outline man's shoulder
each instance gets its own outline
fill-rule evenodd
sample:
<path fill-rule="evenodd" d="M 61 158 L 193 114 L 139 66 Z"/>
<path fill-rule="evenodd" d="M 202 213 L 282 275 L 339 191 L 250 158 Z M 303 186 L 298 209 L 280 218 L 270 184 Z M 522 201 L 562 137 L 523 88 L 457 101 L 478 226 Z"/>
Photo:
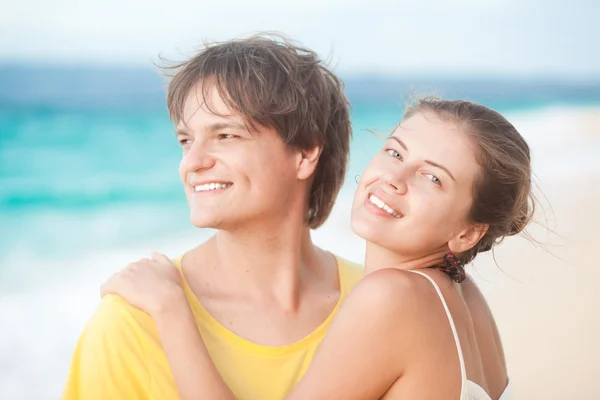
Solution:
<path fill-rule="evenodd" d="M 105 343 L 109 343 L 111 347 L 127 346 L 131 346 L 132 342 L 139 342 L 140 338 L 153 331 L 154 324 L 150 316 L 142 311 L 134 307 L 123 298 L 119 296 L 110 294 L 103 297 L 93 316 L 89 321 L 85 329 L 84 334 L 88 340 L 93 342 L 99 340 Z"/>
<path fill-rule="evenodd" d="M 360 264 L 334 254 L 338 262 L 338 264 L 340 275 L 347 284 L 349 289 L 351 289 L 363 278 L 364 274 L 364 266 Z"/>
<path fill-rule="evenodd" d="M 86 328 L 86 332 L 89 331 L 101 332 L 105 335 L 117 335 L 135 331 L 152 321 L 149 315 L 131 305 L 123 298 L 116 295 L 110 294 L 103 297 L 94 314 L 90 320 Z"/>
<path fill-rule="evenodd" d="M 153 343 L 143 338 L 148 336 L 148 331 L 144 326 L 143 313 L 127 303 L 124 299 L 114 295 L 106 295 L 102 300 L 87 324 L 77 343 L 71 362 L 68 377 L 62 400 L 77 400 L 84 399 L 97 400 L 111 398 L 144 399 L 149 398 L 150 384 L 150 374 L 148 360 L 148 352 L 144 344 Z"/>

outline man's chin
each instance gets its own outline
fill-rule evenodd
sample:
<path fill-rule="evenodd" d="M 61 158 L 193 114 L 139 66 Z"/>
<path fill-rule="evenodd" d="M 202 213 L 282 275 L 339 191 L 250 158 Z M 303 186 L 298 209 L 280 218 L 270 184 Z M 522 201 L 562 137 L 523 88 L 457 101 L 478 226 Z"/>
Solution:
<path fill-rule="evenodd" d="M 246 213 L 235 210 L 211 207 L 210 213 L 205 209 L 190 209 L 190 221 L 193 226 L 197 228 L 230 231 L 246 228 L 264 222 L 263 214 L 255 213 Z"/>
<path fill-rule="evenodd" d="M 226 230 L 232 226 L 236 226 L 236 222 L 230 218 L 222 218 L 215 215 L 214 214 L 208 215 L 204 213 L 200 214 L 196 214 L 192 212 L 190 215 L 190 221 L 193 226 L 197 228 L 207 229 Z"/>
<path fill-rule="evenodd" d="M 218 224 L 214 222 L 216 221 L 212 221 L 205 219 L 199 218 L 195 218 L 191 217 L 190 221 L 193 226 L 197 228 L 208 229 L 220 229 Z"/>

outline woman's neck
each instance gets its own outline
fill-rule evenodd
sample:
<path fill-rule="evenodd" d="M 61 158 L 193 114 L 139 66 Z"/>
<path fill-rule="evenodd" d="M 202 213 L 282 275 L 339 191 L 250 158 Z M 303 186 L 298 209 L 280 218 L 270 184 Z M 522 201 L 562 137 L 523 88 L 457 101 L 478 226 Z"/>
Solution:
<path fill-rule="evenodd" d="M 365 267 L 365 275 L 381 269 L 389 268 L 393 268 L 405 270 L 413 270 L 425 268 L 437 265 L 443 265 L 444 261 L 444 256 L 449 250 L 442 248 L 427 255 L 409 255 L 381 247 L 368 241 L 366 246 Z"/>

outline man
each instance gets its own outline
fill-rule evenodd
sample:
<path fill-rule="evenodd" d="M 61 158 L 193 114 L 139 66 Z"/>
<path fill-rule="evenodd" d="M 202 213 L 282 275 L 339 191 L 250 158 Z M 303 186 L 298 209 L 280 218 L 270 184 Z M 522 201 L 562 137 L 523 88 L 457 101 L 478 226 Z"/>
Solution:
<path fill-rule="evenodd" d="M 190 219 L 196 227 L 217 229 L 214 236 L 174 261 L 182 275 L 184 288 L 204 341 L 221 375 L 239 399 L 282 399 L 302 377 L 341 303 L 362 275 L 362 269 L 316 247 L 311 240 L 310 229 L 319 227 L 327 218 L 344 179 L 351 137 L 348 104 L 341 81 L 324 66 L 314 53 L 280 37 L 260 36 L 210 45 L 179 67 L 169 86 L 167 104 L 183 151 L 180 173 L 190 208 Z M 76 348 L 64 395 L 64 399 L 177 399 L 177 391 L 155 327 L 150 317 L 116 296 L 106 296 L 85 329 Z"/>

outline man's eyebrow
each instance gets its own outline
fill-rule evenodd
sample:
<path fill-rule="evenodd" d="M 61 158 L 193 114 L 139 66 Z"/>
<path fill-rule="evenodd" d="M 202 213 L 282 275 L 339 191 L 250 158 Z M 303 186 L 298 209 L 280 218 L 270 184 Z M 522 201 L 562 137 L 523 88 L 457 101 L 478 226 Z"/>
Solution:
<path fill-rule="evenodd" d="M 248 127 L 244 123 L 226 122 L 216 122 L 206 126 L 206 129 L 212 132 L 220 131 L 226 129 L 234 129 L 238 130 L 249 131 Z M 176 135 L 191 135 L 185 127 L 183 128 L 178 128 L 174 131 Z"/>
<path fill-rule="evenodd" d="M 206 127 L 209 131 L 214 132 L 230 128 L 233 129 L 248 131 L 248 127 L 245 124 L 236 122 L 218 122 L 216 123 L 210 124 Z"/>

